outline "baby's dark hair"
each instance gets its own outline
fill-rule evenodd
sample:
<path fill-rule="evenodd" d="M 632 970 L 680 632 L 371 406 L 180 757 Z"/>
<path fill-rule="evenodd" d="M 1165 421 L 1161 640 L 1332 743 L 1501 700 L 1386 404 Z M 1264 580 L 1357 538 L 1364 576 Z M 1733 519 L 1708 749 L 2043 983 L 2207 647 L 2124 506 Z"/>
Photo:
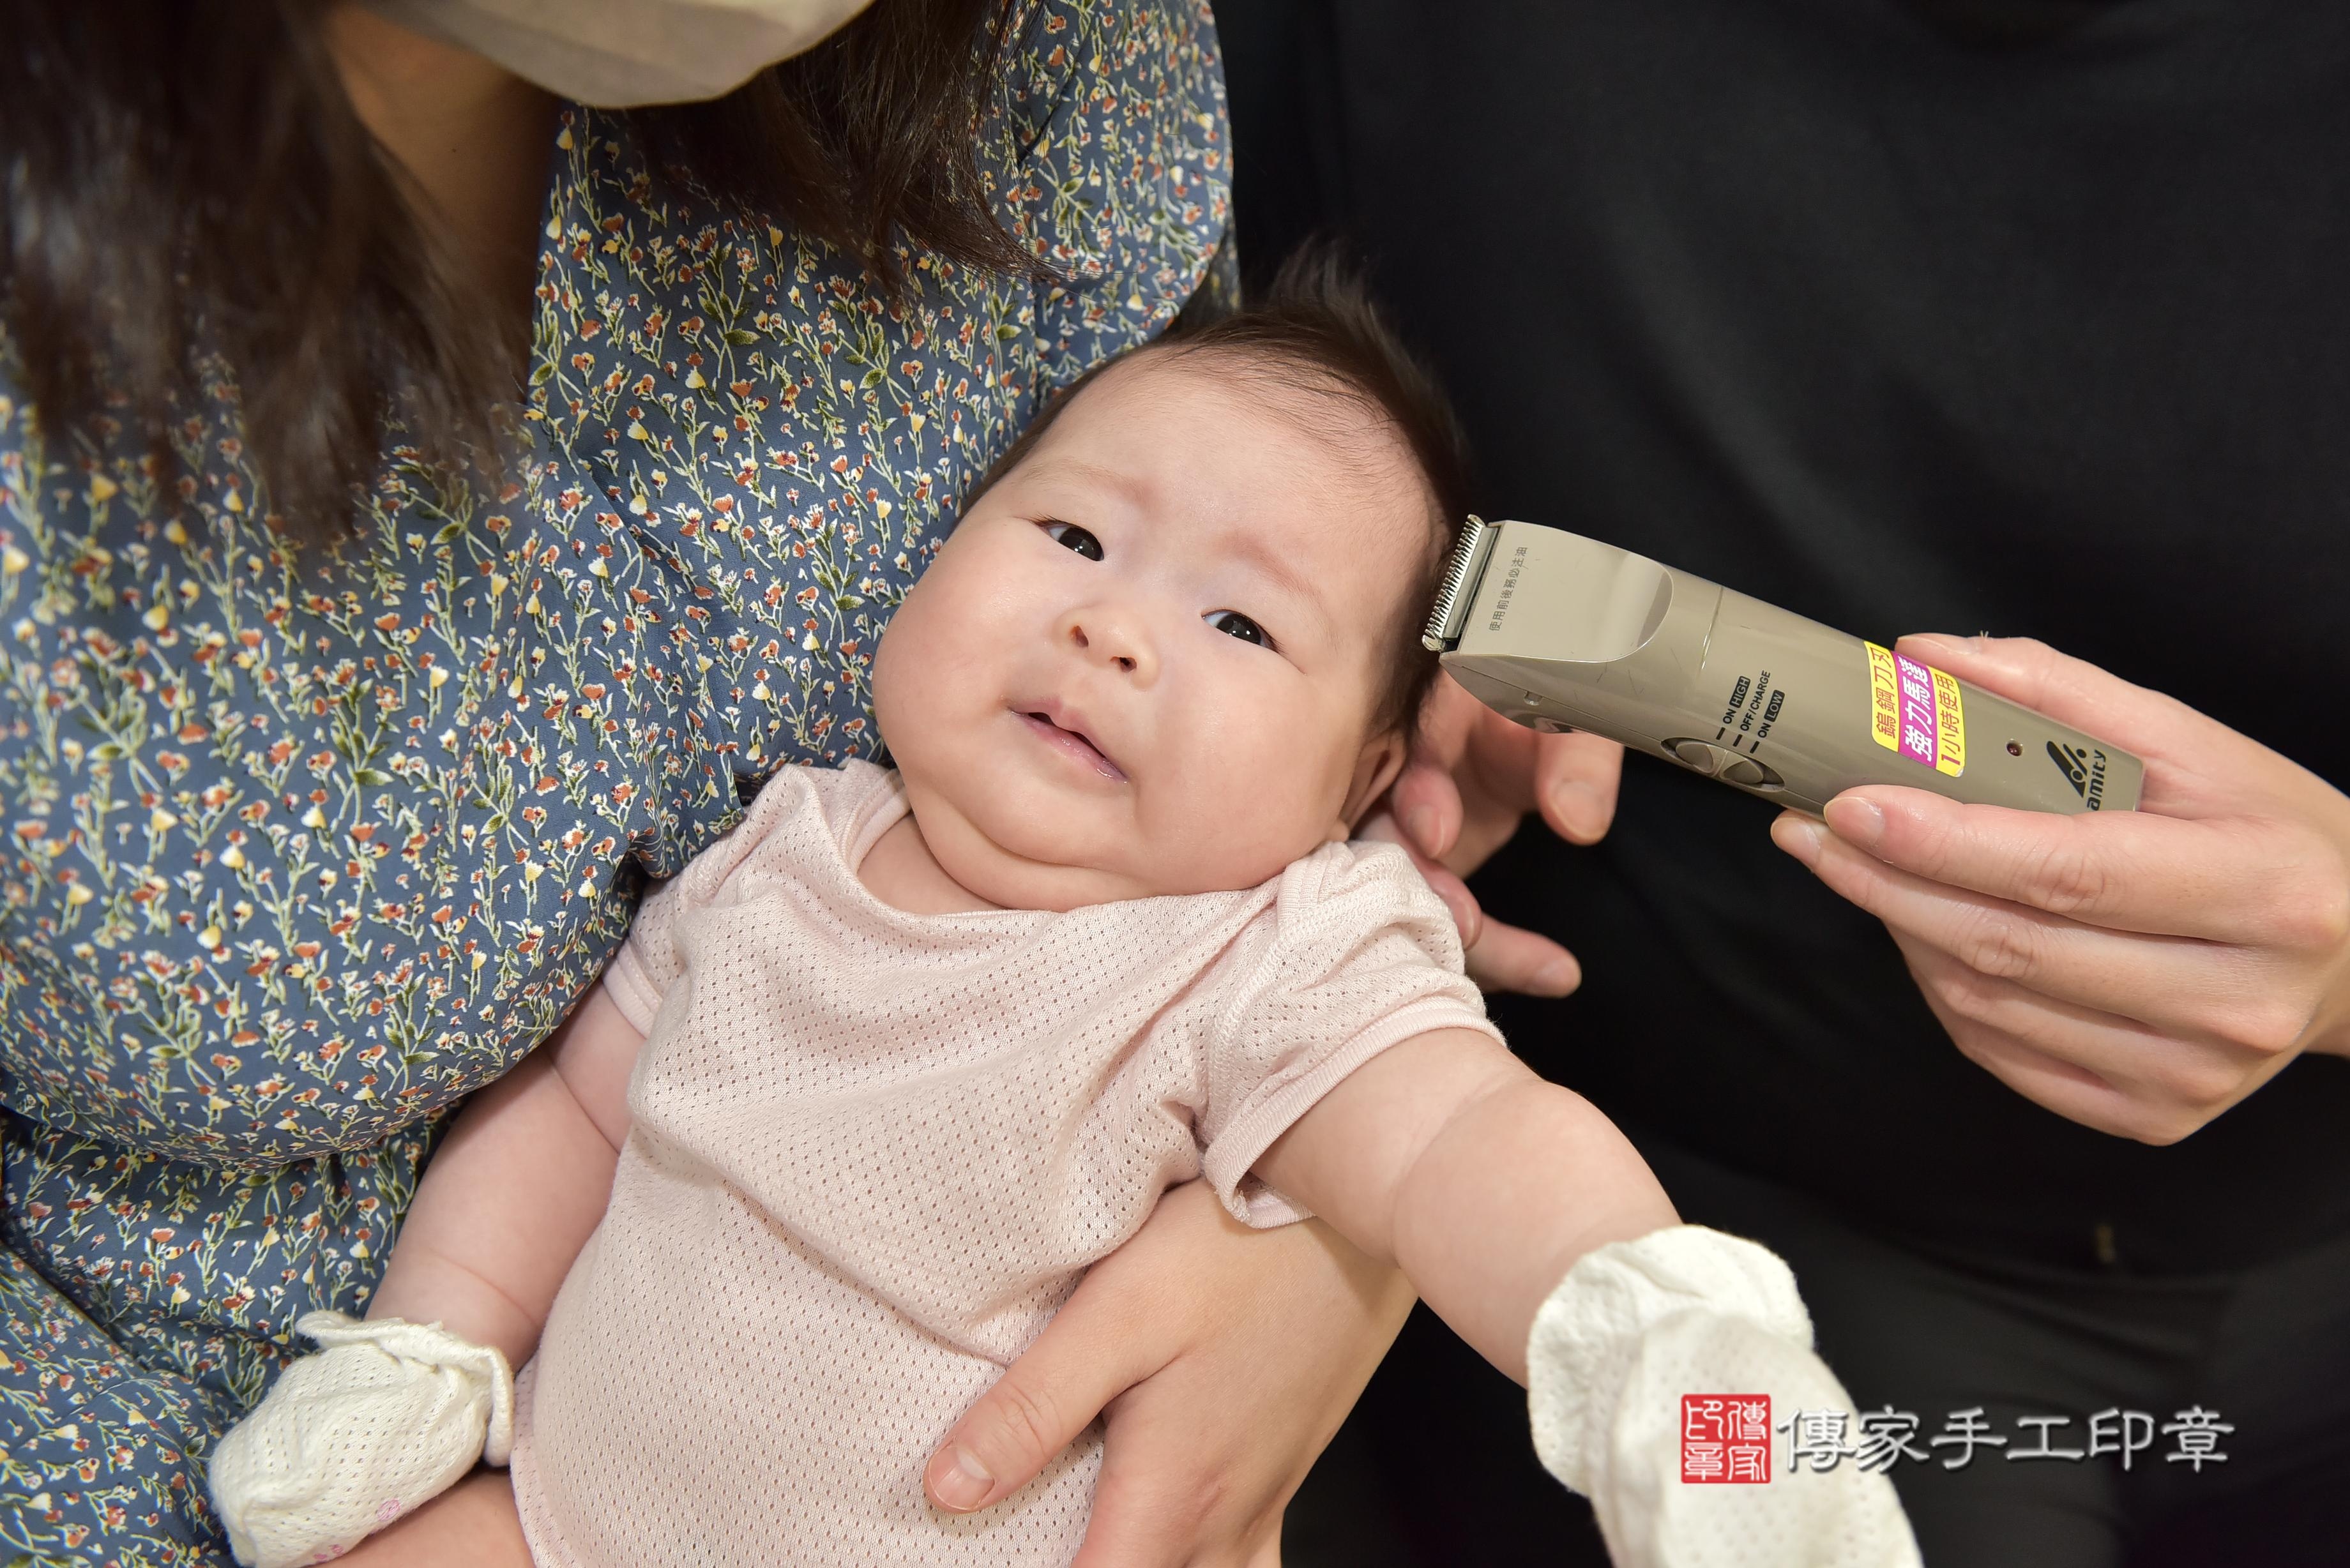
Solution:
<path fill-rule="evenodd" d="M 1372 734 L 1408 733 L 1438 672 L 1437 659 L 1419 640 L 1426 614 L 1434 599 L 1458 529 L 1470 505 L 1467 448 L 1458 422 L 1433 377 L 1406 348 L 1357 272 L 1334 247 L 1317 243 L 1291 254 L 1262 296 L 1206 324 L 1185 323 L 1143 352 L 1230 355 L 1242 365 L 1307 373 L 1321 384 L 1313 389 L 1377 416 L 1402 441 L 1428 492 L 1428 535 L 1403 600 L 1371 717 Z M 1028 456 L 1062 410 L 1106 365 L 1090 369 L 1052 400 L 974 488 L 966 506 Z M 1282 411 L 1297 418 L 1307 410 L 1292 406 Z"/>

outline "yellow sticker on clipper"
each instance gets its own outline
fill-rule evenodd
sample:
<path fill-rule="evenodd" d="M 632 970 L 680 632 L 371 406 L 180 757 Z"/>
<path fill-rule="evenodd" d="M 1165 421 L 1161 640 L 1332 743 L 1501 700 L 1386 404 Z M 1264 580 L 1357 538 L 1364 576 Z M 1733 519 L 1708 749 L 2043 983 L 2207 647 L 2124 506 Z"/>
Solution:
<path fill-rule="evenodd" d="M 1960 685 L 1952 676 L 1871 643 L 1865 643 L 1870 664 L 1872 697 L 1871 732 L 1878 744 L 1954 778 L 1962 773 L 1965 763 L 1964 722 Z"/>

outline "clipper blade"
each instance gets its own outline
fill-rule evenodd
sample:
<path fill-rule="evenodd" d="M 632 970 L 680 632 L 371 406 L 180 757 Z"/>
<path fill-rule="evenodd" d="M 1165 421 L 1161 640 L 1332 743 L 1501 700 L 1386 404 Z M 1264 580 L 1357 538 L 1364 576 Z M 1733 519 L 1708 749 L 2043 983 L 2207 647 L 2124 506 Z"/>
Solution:
<path fill-rule="evenodd" d="M 1446 572 L 1441 587 L 1421 637 L 1422 645 L 1433 652 L 1447 652 L 1458 643 L 1485 560 L 1499 529 L 1472 514 L 1466 519 Z"/>

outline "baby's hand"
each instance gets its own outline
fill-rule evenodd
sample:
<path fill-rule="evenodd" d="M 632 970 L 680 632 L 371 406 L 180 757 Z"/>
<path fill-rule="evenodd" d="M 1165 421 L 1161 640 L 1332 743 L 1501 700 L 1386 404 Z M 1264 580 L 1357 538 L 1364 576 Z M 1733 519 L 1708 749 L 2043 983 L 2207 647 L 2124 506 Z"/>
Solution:
<path fill-rule="evenodd" d="M 1529 1402 L 1536 1449 L 1546 1469 L 1592 1501 L 1612 1561 L 1627 1568 L 1734 1562 L 1747 1568 L 1919 1568 L 1919 1552 L 1888 1478 L 1852 1466 L 1760 1485 L 1687 1484 L 1685 1395 L 1761 1397 L 1763 1481 L 1768 1482 L 1769 1400 L 1783 1411 L 1853 1409 L 1849 1395 L 1814 1350 L 1812 1325 L 1786 1264 L 1759 1244 L 1683 1224 L 1586 1252 L 1541 1308 L 1528 1336 Z"/>
<path fill-rule="evenodd" d="M 512 1440 L 514 1385 L 504 1355 L 467 1343 L 438 1326 L 390 1319 L 364 1322 L 325 1310 L 304 1315 L 296 1327 L 323 1348 L 286 1368 L 262 1404 L 221 1438 L 209 1464 L 212 1496 L 238 1561 L 254 1568 L 287 1568 L 330 1560 L 463 1477 L 478 1460 L 504 1464 Z"/>

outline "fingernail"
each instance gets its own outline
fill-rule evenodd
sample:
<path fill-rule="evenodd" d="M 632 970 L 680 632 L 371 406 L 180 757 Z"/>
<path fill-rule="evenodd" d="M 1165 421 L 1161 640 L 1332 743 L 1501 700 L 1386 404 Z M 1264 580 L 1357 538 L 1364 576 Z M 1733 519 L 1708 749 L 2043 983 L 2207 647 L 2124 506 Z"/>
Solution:
<path fill-rule="evenodd" d="M 1585 783 L 1569 781 L 1559 784 L 1553 789 L 1551 797 L 1555 817 L 1576 837 L 1596 838 L 1604 829 L 1603 806 L 1596 791 Z"/>
<path fill-rule="evenodd" d="M 1928 652 L 1941 650 L 1960 651 L 1977 639 L 1957 634 L 1939 633 L 1913 633 L 1904 635 L 1899 640 L 1906 646 L 1910 646 Z"/>
<path fill-rule="evenodd" d="M 1435 842 L 1436 815 L 1432 807 L 1424 805 L 1409 807 L 1399 815 L 1399 822 L 1413 846 L 1425 854 L 1434 857 L 1440 850 Z"/>
<path fill-rule="evenodd" d="M 954 1511 L 968 1511 L 978 1507 L 992 1489 L 993 1478 L 976 1456 L 965 1447 L 956 1444 L 943 1456 L 947 1462 L 937 1468 L 931 1480 L 932 1494 L 942 1506 Z"/>
<path fill-rule="evenodd" d="M 1828 826 L 1842 839 L 1863 847 L 1874 847 L 1883 836 L 1886 826 L 1885 814 L 1877 804 L 1865 798 L 1846 799 L 1840 798 L 1829 803 L 1825 809 Z"/>
<path fill-rule="evenodd" d="M 1578 987 L 1581 979 L 1579 966 L 1575 961 L 1563 959 L 1546 965 L 1531 978 L 1530 990 L 1532 994 L 1546 997 L 1564 997 Z"/>
<path fill-rule="evenodd" d="M 1776 819 L 1772 826 L 1771 834 L 1774 843 L 1807 867 L 1816 863 L 1826 830 L 1823 824 L 1809 817 L 1790 813 Z"/>

